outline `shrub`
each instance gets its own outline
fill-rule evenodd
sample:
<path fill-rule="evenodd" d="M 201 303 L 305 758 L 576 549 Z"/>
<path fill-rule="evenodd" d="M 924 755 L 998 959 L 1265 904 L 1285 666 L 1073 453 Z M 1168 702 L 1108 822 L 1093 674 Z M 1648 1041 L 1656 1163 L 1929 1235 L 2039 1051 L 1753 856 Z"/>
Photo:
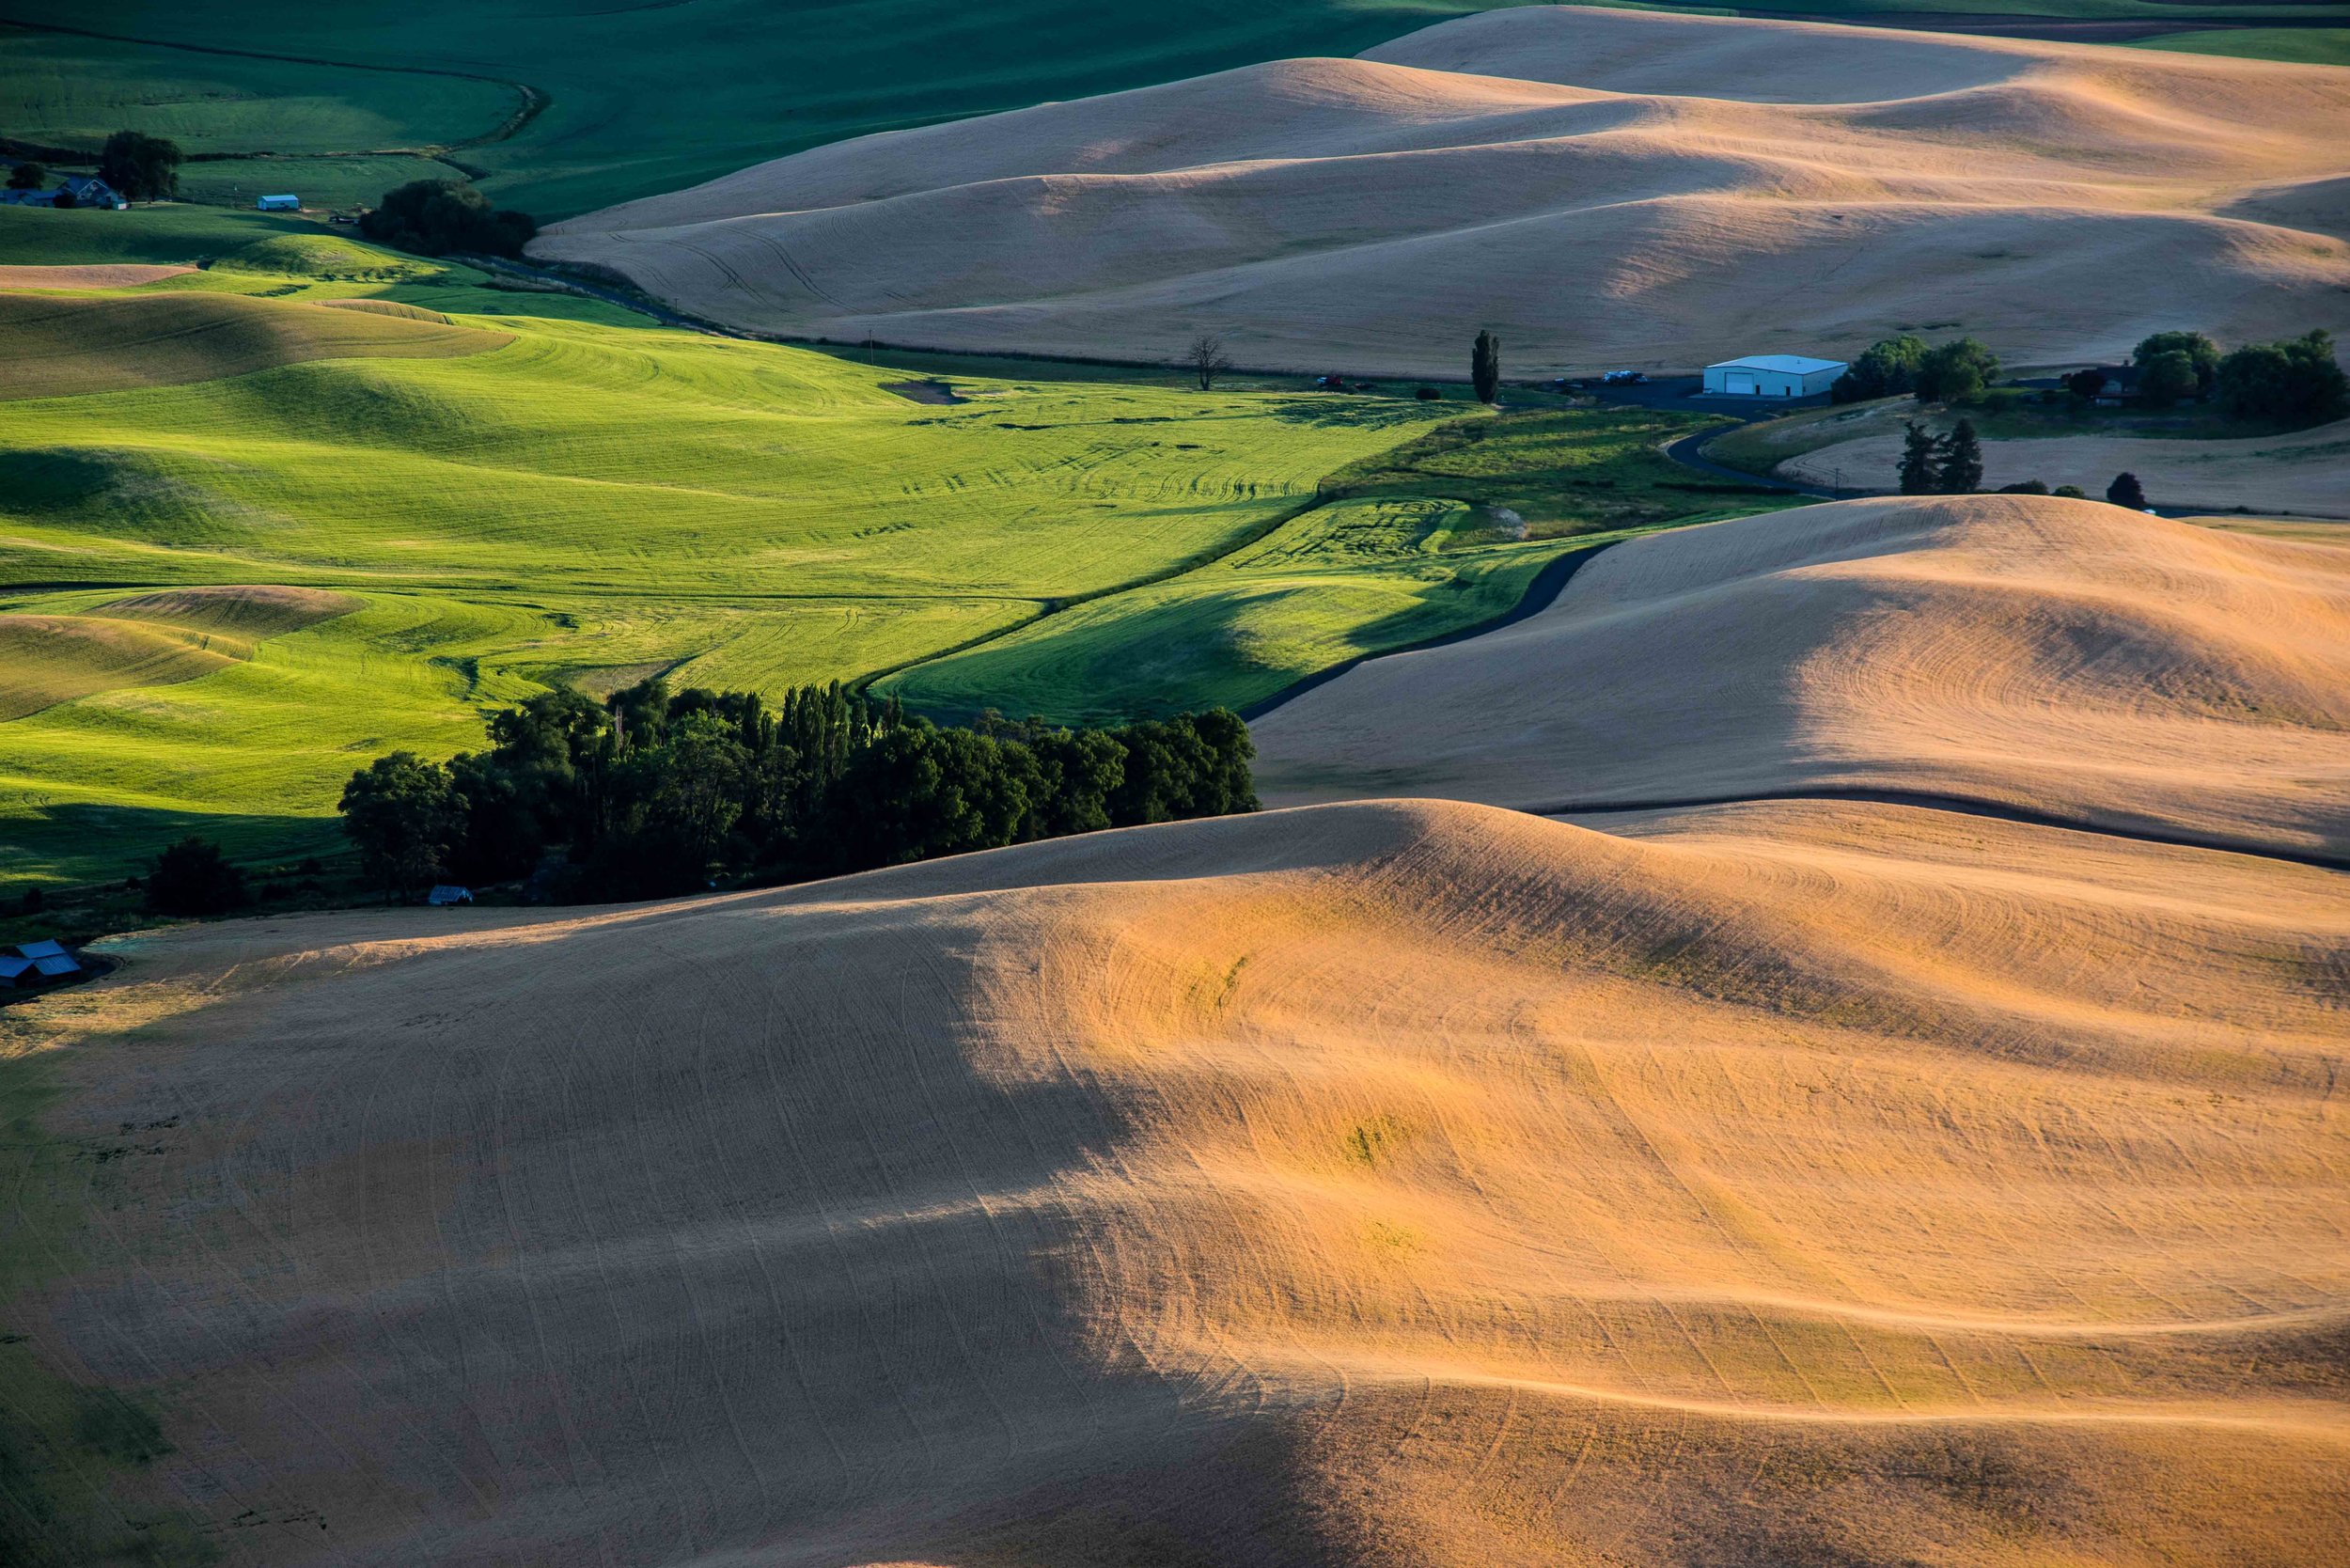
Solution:
<path fill-rule="evenodd" d="M 2317 423 L 2341 417 L 2350 410 L 2350 381 L 2335 360 L 2331 335 L 2316 329 L 2299 338 L 2245 346 L 2228 354 L 2217 368 L 2217 392 L 2222 407 L 2233 416 L 2275 421 Z"/>
<path fill-rule="evenodd" d="M 2055 487 L 2051 494 L 2056 497 L 2085 499 L 2087 494 L 2080 487 L 2068 484 Z"/>
<path fill-rule="evenodd" d="M 1998 375 L 2000 364 L 1984 344 L 1970 337 L 1927 350 L 1918 365 L 1912 390 L 1919 402 L 1957 402 L 1979 397 Z"/>
<path fill-rule="evenodd" d="M 2016 482 L 1999 487 L 1998 494 L 2046 495 L 2052 493 L 2044 481 L 2034 478 Z"/>
<path fill-rule="evenodd" d="M 168 915 L 196 917 L 225 914 L 248 902 L 243 873 L 226 860 L 217 843 L 192 835 L 169 846 L 158 857 L 146 883 L 146 902 L 150 909 Z"/>
<path fill-rule="evenodd" d="M 114 133 L 105 143 L 100 158 L 99 177 L 122 196 L 131 200 L 167 199 L 177 195 L 177 171 L 182 160 L 181 149 L 170 140 L 126 130 Z"/>
<path fill-rule="evenodd" d="M 1928 349 L 1922 338 L 1906 335 L 1876 342 L 1864 352 L 1830 388 L 1831 402 L 1845 403 L 1904 394 L 1913 390 L 1918 368 Z"/>
<path fill-rule="evenodd" d="M 2092 367 L 2070 373 L 2062 378 L 2062 384 L 2071 396 L 2085 401 L 2094 399 L 2103 389 L 2108 378 L 2105 371 Z"/>
<path fill-rule="evenodd" d="M 378 207 L 361 216 L 359 227 L 367 238 L 411 253 L 437 257 L 458 251 L 515 259 L 537 231 L 534 219 L 519 212 L 493 208 L 487 197 L 474 186 L 449 180 L 424 180 L 407 183 L 386 194 Z"/>
<path fill-rule="evenodd" d="M 2147 510 L 2147 498 L 2140 482 L 2133 473 L 2123 472 L 2117 476 L 2107 489 L 2106 499 L 2112 504 L 2138 510 Z"/>
<path fill-rule="evenodd" d="M 1437 387 L 1430 385 L 1421 385 L 1417 388 L 1415 396 L 1420 401 L 1435 401 L 1441 400 L 1442 394 Z"/>
<path fill-rule="evenodd" d="M 45 892 L 39 886 L 32 886 L 25 889 L 20 901 L 21 912 L 28 915 L 40 913 L 45 907 Z"/>

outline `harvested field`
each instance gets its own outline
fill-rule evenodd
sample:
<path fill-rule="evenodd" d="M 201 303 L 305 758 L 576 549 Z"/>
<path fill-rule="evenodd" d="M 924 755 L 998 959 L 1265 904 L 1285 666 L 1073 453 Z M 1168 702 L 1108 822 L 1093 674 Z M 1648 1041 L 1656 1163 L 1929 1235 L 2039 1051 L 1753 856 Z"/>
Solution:
<path fill-rule="evenodd" d="M 2014 496 L 1840 502 L 1653 536 L 1617 545 L 1584 567 L 1546 612 L 1472 642 L 1372 661 L 1275 711 L 1257 724 L 1261 789 L 1274 801 L 1429 793 L 1538 809 L 1841 791 L 1934 794 L 2115 827 L 2291 853 L 2350 855 L 2350 552 L 2209 530 L 2092 502 Z"/>
<path fill-rule="evenodd" d="M 2350 519 L 2350 420 L 2284 435 L 2235 440 L 2170 440 L 2105 436 L 1984 441 L 1984 484 L 1988 489 L 2037 478 L 2052 486 L 2071 483 L 2096 496 L 2118 473 L 2137 474 L 2153 504 L 2165 508 L 2204 507 Z M 1896 433 L 1837 443 L 1790 459 L 1776 469 L 1783 477 L 1817 484 L 1841 472 L 1846 483 L 1890 486 L 1899 463 L 1901 437 Z"/>
<path fill-rule="evenodd" d="M 1684 368 L 1736 352 L 1852 353 L 1895 329 L 1968 330 L 2023 365 L 2117 355 L 2148 332 L 2189 321 L 2232 341 L 2350 324 L 2342 126 L 2350 117 L 2350 79 L 2338 70 L 2073 44 L 1575 8 L 1523 8 L 1453 20 L 1348 59 L 1288 60 L 1160 86 L 839 143 L 558 224 L 533 244 L 540 258 L 605 265 L 697 315 L 768 331 L 929 347 L 1174 359 L 1196 331 L 1218 332 L 1244 366 L 1387 373 L 1455 373 L 1471 330 L 1495 327 L 1520 373 L 1622 365 Z"/>
<path fill-rule="evenodd" d="M 2350 901 L 2339 873 L 1901 808 L 1784 806 L 1646 817 L 1611 835 L 1475 806 L 1392 801 L 1098 835 L 778 892 L 580 914 L 370 912 L 199 928 L 114 944 L 119 974 L 41 1011 L 55 1153 L 11 1185 L 59 1200 L 50 1278 L 10 1308 L 40 1370 L 160 1400 L 171 1451 L 140 1481 L 140 1505 L 249 1563 L 477 1561 L 1491 1564 L 2231 1562 L 2326 1568 L 2350 1512 L 2342 1120 L 2334 1103 Z"/>

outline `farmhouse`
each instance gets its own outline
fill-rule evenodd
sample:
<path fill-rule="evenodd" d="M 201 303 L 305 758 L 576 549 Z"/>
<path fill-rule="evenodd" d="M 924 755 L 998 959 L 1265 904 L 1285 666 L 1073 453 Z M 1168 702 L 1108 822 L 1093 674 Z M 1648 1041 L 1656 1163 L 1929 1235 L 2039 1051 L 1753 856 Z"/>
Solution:
<path fill-rule="evenodd" d="M 73 196 L 73 206 L 80 208 L 95 208 L 119 211 L 127 209 L 129 202 L 103 180 L 94 176 L 68 176 L 63 182 L 63 189 Z"/>
<path fill-rule="evenodd" d="M 301 203 L 299 196 L 293 194 L 263 195 L 257 199 L 257 209 L 262 211 L 300 211 Z"/>
<path fill-rule="evenodd" d="M 1779 398 L 1798 398 L 1825 394 L 1848 367 L 1845 362 L 1781 354 L 1747 356 L 1708 366 L 1703 372 L 1703 391 L 1715 395 Z"/>

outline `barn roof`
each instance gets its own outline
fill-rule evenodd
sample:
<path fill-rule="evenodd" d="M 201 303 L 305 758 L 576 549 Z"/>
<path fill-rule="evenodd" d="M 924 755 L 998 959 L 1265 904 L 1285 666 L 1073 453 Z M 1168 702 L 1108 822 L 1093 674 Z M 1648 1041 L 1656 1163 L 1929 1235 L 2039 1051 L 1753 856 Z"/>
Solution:
<path fill-rule="evenodd" d="M 20 944 L 16 950 L 27 959 L 38 959 L 45 957 L 63 956 L 65 950 L 59 942 L 53 940 L 40 940 Z"/>
<path fill-rule="evenodd" d="M 1770 371 L 1797 375 L 1806 375 L 1832 368 L 1843 369 L 1847 362 L 1784 354 L 1768 354 L 1749 356 L 1717 363 L 1707 368 L 1713 369 L 1737 368 Z"/>

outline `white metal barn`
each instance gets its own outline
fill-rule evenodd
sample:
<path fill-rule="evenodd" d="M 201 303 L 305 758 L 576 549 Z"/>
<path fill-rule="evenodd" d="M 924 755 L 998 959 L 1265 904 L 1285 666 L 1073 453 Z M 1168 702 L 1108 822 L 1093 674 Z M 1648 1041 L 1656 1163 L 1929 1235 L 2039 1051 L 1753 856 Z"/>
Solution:
<path fill-rule="evenodd" d="M 1703 389 L 1707 394 L 1771 398 L 1798 398 L 1825 393 L 1848 367 L 1847 363 L 1795 355 L 1772 354 L 1744 357 L 1708 366 L 1703 372 Z"/>

